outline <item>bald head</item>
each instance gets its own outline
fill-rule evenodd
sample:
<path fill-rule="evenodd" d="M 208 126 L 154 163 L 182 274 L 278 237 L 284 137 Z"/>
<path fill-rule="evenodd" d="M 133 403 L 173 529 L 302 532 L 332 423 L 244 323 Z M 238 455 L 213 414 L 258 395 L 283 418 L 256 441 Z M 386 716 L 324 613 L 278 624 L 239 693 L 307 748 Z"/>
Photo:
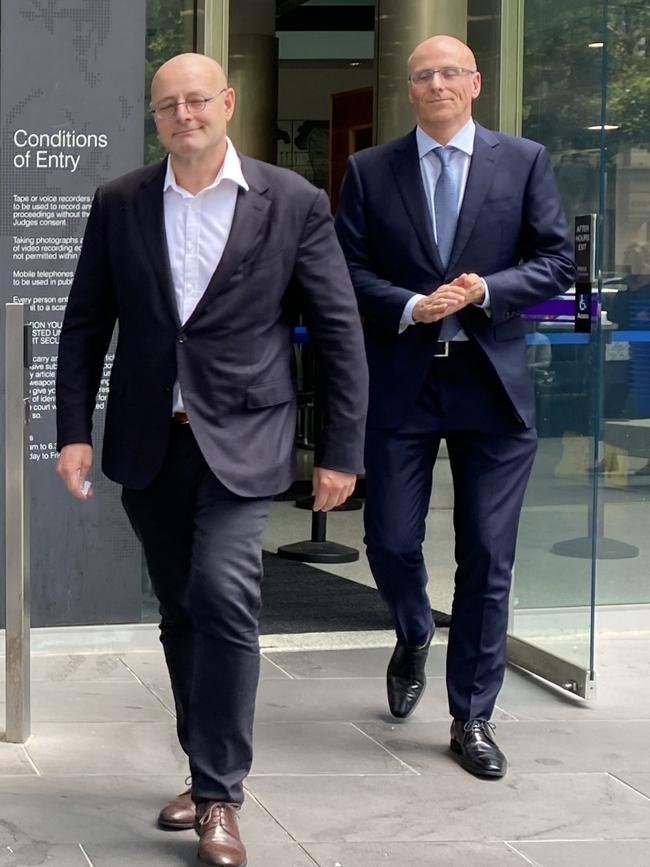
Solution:
<path fill-rule="evenodd" d="M 422 65 L 421 59 L 432 54 L 441 54 L 447 57 L 456 57 L 455 65 L 476 70 L 477 66 L 475 57 L 468 45 L 455 37 L 447 35 L 436 35 L 425 40 L 417 45 L 408 60 L 408 66 L 409 72 Z"/>
<path fill-rule="evenodd" d="M 226 129 L 235 107 L 235 91 L 227 85 L 223 69 L 217 62 L 204 55 L 188 53 L 174 56 L 160 67 L 152 80 L 151 99 L 153 114 L 159 140 L 169 153 L 177 181 L 186 189 L 194 193 L 211 183 L 220 169 L 227 151 Z"/>
<path fill-rule="evenodd" d="M 408 59 L 409 82 L 408 97 L 414 109 L 418 126 L 440 144 L 446 145 L 470 120 L 473 100 L 480 94 L 481 77 L 476 68 L 475 58 L 469 47 L 459 39 L 448 35 L 438 35 L 429 38 L 418 44 Z"/>
<path fill-rule="evenodd" d="M 199 78 L 216 92 L 227 86 L 226 75 L 218 62 L 205 55 L 194 53 L 183 53 L 175 56 L 160 66 L 153 77 L 151 87 L 151 102 L 154 103 L 166 97 L 165 88 L 169 88 L 170 84 L 174 85 L 180 80 Z"/>

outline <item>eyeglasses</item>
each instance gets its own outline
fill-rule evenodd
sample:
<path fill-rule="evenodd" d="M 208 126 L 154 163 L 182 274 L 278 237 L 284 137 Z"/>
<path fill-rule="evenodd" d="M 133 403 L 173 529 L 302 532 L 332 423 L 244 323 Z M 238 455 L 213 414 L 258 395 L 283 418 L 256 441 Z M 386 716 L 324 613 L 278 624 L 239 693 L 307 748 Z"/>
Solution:
<path fill-rule="evenodd" d="M 224 86 L 216 95 L 209 97 L 201 97 L 197 96 L 181 102 L 164 102 L 156 106 L 150 108 L 151 115 L 157 115 L 159 119 L 168 119 L 174 116 L 178 107 L 184 105 L 191 114 L 198 114 L 204 111 L 208 103 L 227 90 Z"/>
<path fill-rule="evenodd" d="M 414 85 L 421 85 L 430 83 L 438 73 L 444 81 L 451 82 L 465 75 L 474 75 L 478 70 L 458 67 L 443 67 L 436 69 L 421 69 L 409 74 L 408 81 Z"/>

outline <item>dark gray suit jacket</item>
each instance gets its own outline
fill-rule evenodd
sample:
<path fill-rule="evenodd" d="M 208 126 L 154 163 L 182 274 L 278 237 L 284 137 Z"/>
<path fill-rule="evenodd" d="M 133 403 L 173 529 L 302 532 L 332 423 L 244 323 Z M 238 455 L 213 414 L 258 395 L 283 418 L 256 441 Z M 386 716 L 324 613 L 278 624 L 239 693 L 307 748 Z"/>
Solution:
<path fill-rule="evenodd" d="M 92 417 L 104 360 L 117 321 L 118 339 L 110 382 L 103 450 L 103 470 L 110 479 L 139 490 L 150 484 L 161 467 L 169 439 L 173 384 L 178 378 L 194 435 L 212 471 L 231 491 L 244 496 L 269 496 L 284 490 L 292 480 L 296 403 L 291 332 L 298 308 L 306 314 L 311 338 L 320 353 L 325 389 L 324 423 L 316 454 L 316 465 L 349 472 L 361 472 L 364 424 L 367 399 L 367 370 L 357 307 L 347 268 L 334 233 L 327 197 L 295 173 L 241 156 L 243 173 L 251 189 L 239 191 L 231 233 L 222 258 L 201 300 L 186 324 L 179 321 L 169 267 L 164 228 L 163 189 L 166 161 L 140 169 L 99 188 L 95 195 L 61 333 L 57 377 L 58 449 L 70 443 L 91 442 Z"/>

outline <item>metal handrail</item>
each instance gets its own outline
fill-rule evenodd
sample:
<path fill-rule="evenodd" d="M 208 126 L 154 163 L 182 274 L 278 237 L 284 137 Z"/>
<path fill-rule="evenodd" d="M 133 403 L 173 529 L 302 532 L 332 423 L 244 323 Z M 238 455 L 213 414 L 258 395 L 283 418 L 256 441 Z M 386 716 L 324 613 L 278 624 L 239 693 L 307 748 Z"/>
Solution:
<path fill-rule="evenodd" d="M 31 735 L 30 631 L 29 500 L 27 478 L 28 444 L 27 435 L 30 354 L 31 356 L 31 326 L 25 324 L 25 309 L 23 304 L 7 303 L 5 329 L 5 542 L 6 588 L 6 741 L 13 743 L 25 743 Z"/>

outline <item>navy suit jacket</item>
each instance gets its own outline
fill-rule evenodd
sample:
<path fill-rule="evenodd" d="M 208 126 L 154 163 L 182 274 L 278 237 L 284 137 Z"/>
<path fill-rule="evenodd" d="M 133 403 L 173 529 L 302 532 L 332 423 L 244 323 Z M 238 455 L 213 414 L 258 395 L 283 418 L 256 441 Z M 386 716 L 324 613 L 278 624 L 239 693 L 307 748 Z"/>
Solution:
<path fill-rule="evenodd" d="M 416 401 L 429 370 L 440 325 L 417 323 L 399 334 L 399 324 L 405 305 L 415 292 L 428 295 L 437 287 L 464 272 L 474 272 L 485 278 L 489 286 L 491 315 L 471 304 L 457 314 L 466 333 L 478 342 L 496 371 L 517 415 L 528 428 L 534 426 L 534 398 L 526 361 L 525 330 L 521 310 L 566 290 L 574 279 L 573 251 L 547 151 L 539 143 L 490 131 L 477 124 L 474 149 L 449 265 L 444 269 L 436 248 L 420 170 L 415 130 L 399 140 L 358 152 L 349 158 L 335 222 L 363 316 L 370 375 L 369 426 L 395 428 Z"/>
<path fill-rule="evenodd" d="M 58 446 L 91 442 L 92 415 L 107 350 L 117 321 L 118 339 L 110 380 L 103 448 L 103 470 L 112 479 L 136 490 L 150 484 L 161 467 L 169 440 L 173 385 L 178 378 L 192 430 L 209 466 L 226 487 L 243 496 L 269 496 L 284 490 L 292 481 L 296 407 L 291 330 L 298 307 L 308 318 L 311 337 L 321 355 L 325 394 L 324 419 L 315 457 L 318 466 L 356 473 L 363 471 L 363 436 L 367 395 L 367 371 L 359 314 L 346 265 L 334 231 L 327 196 L 295 173 L 241 156 L 242 169 L 250 190 L 239 189 L 232 227 L 222 258 L 197 308 L 185 323 L 179 322 L 166 245 L 163 206 L 164 161 L 127 174 L 96 191 L 60 337 L 57 378 Z"/>

